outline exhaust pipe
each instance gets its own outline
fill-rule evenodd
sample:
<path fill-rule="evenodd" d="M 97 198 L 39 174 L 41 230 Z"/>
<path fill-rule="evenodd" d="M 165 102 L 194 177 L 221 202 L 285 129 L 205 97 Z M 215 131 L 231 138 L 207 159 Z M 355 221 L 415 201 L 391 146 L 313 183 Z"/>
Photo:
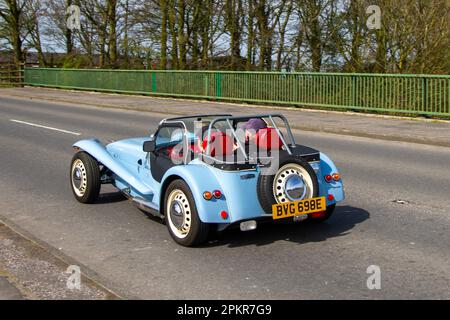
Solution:
<path fill-rule="evenodd" d="M 243 231 L 251 231 L 256 229 L 257 227 L 257 222 L 255 220 L 251 220 L 249 221 L 245 221 L 240 223 L 240 230 Z"/>

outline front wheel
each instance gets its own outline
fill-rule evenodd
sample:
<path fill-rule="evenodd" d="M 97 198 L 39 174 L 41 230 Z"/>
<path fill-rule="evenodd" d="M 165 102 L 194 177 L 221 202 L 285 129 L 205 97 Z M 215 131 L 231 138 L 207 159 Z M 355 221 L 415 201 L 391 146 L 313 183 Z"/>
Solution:
<path fill-rule="evenodd" d="M 100 192 L 101 182 L 99 166 L 96 160 L 88 154 L 84 152 L 77 152 L 72 159 L 70 173 L 71 188 L 74 195 L 77 200 L 82 203 L 92 203 L 96 201 Z"/>
<path fill-rule="evenodd" d="M 206 241 L 209 231 L 209 225 L 202 222 L 199 218 L 194 199 L 189 187 L 184 180 L 174 180 L 168 187 L 165 194 L 164 208 L 165 220 L 170 234 L 177 243 L 184 246 L 193 246 L 198 245 Z"/>

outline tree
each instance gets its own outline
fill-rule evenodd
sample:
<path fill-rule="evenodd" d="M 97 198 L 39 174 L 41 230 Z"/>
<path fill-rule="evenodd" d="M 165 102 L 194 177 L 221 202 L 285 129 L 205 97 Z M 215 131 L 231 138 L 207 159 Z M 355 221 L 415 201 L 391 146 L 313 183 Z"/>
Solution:
<path fill-rule="evenodd" d="M 254 0 L 248 0 L 247 3 L 248 3 L 247 12 L 247 41 L 246 70 L 252 70 L 254 63 L 255 65 L 254 57 L 255 35 L 255 17 Z"/>
<path fill-rule="evenodd" d="M 7 28 L 7 40 L 11 46 L 13 50 L 14 62 L 18 69 L 24 60 L 23 53 L 23 44 L 24 40 L 28 34 L 26 26 L 29 23 L 25 21 L 25 15 L 24 10 L 29 4 L 29 0 L 2 0 L 0 3 L 0 16 L 4 21 Z"/>
<path fill-rule="evenodd" d="M 241 56 L 241 34 L 242 28 L 241 23 L 240 16 L 242 12 L 242 0 L 225 0 L 225 27 L 228 32 L 230 36 L 231 63 L 231 69 L 236 71 L 239 67 L 239 63 Z"/>
<path fill-rule="evenodd" d="M 366 72 L 413 73 L 439 73 L 448 74 L 450 70 L 450 2 L 446 0 L 208 0 L 0 0 L 0 48 L 12 51 L 16 64 L 23 60 L 24 49 L 36 51 L 41 64 L 72 66 L 142 68 L 149 65 L 153 68 L 190 69 L 273 70 Z M 382 9 L 381 29 L 371 30 L 366 25 L 369 15 L 365 12 L 370 5 L 377 5 Z M 67 9 L 72 4 L 81 8 L 81 30 L 71 30 L 67 28 Z M 62 49 L 66 55 L 59 62 L 49 58 L 48 51 L 61 53 Z"/>
<path fill-rule="evenodd" d="M 330 0 L 297 0 L 297 5 L 299 9 L 299 13 L 301 22 L 304 26 L 304 31 L 305 39 L 308 45 L 310 53 L 310 57 L 313 71 L 320 72 L 322 67 L 325 43 L 326 43 L 325 34 L 326 22 L 324 18 L 326 8 L 330 5 Z"/>
<path fill-rule="evenodd" d="M 287 5 L 287 9 L 284 16 L 283 20 L 278 20 L 279 42 L 278 46 L 277 55 L 276 67 L 277 71 L 281 71 L 284 61 L 282 60 L 283 54 L 286 54 L 285 49 L 285 39 L 288 25 L 293 9 L 293 2 L 289 1 Z"/>
<path fill-rule="evenodd" d="M 273 39 L 275 30 L 284 11 L 287 2 L 291 0 L 283 0 L 274 2 L 263 0 L 257 0 L 255 9 L 256 11 L 256 21 L 259 33 L 259 70 L 272 70 L 273 43 Z"/>
<path fill-rule="evenodd" d="M 178 41 L 176 29 L 176 0 L 168 0 L 169 2 L 169 7 L 168 22 L 171 38 L 171 65 L 172 69 L 177 69 L 179 68 L 178 59 L 179 61 L 178 54 Z"/>
<path fill-rule="evenodd" d="M 67 23 L 64 23 L 63 32 L 64 32 L 66 49 L 66 53 L 70 56 L 73 52 L 73 47 L 74 47 L 72 31 L 67 25 Z M 73 4 L 73 1 L 71 0 L 65 0 L 66 7 L 61 9 L 63 9 L 65 13 L 67 9 L 68 8 Z M 66 19 L 63 20 L 66 21 Z"/>
<path fill-rule="evenodd" d="M 26 12 L 27 16 L 26 21 L 28 21 L 27 26 L 27 31 L 30 36 L 29 41 L 31 47 L 35 48 L 37 52 L 39 64 L 41 67 L 45 67 L 47 65 L 45 56 L 44 55 L 42 46 L 40 26 L 41 17 L 43 13 L 42 4 L 37 0 L 33 0 L 28 3 L 28 6 Z"/>
<path fill-rule="evenodd" d="M 117 26 L 117 0 L 107 0 L 106 17 L 106 22 L 105 22 L 108 26 L 108 56 L 110 65 L 117 68 L 117 34 L 116 30 Z"/>
<path fill-rule="evenodd" d="M 370 39 L 366 25 L 365 6 L 362 1 L 349 1 L 344 4 L 341 12 L 337 13 L 335 11 L 335 17 L 330 22 L 334 25 L 329 27 L 331 28 L 331 39 L 335 46 L 336 52 L 344 59 L 345 63 L 342 69 L 347 72 L 360 72 L 364 71 L 363 54 L 364 46 L 370 46 Z"/>
<path fill-rule="evenodd" d="M 185 27 L 186 29 L 186 4 L 185 0 L 178 0 L 178 11 L 177 26 L 179 51 L 178 68 L 181 69 L 186 69 L 187 50 L 186 45 L 187 47 L 187 37 Z"/>
<path fill-rule="evenodd" d="M 168 1 L 166 0 L 160 0 L 159 2 L 161 13 L 161 49 L 160 68 L 162 69 L 166 69 L 167 65 L 167 42 L 168 38 L 167 31 L 167 21 L 168 7 L 167 9 Z"/>

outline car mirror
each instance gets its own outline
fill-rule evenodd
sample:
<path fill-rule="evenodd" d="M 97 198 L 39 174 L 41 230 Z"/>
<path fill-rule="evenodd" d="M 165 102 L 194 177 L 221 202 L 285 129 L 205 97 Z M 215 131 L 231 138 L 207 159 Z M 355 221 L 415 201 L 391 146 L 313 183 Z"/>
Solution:
<path fill-rule="evenodd" d="M 155 140 L 148 140 L 150 141 L 145 141 L 143 145 L 143 151 L 146 152 L 151 152 L 155 151 L 156 147 L 156 145 Z"/>

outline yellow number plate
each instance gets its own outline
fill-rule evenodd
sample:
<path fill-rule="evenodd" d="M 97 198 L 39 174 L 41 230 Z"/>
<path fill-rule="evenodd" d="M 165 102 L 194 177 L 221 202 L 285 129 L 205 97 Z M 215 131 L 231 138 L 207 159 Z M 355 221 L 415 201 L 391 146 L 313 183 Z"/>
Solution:
<path fill-rule="evenodd" d="M 325 197 L 316 198 L 308 199 L 297 202 L 291 202 L 279 204 L 272 205 L 272 211 L 273 219 L 280 219 L 298 216 L 299 215 L 304 215 L 313 213 L 322 212 L 326 211 L 326 202 Z"/>

